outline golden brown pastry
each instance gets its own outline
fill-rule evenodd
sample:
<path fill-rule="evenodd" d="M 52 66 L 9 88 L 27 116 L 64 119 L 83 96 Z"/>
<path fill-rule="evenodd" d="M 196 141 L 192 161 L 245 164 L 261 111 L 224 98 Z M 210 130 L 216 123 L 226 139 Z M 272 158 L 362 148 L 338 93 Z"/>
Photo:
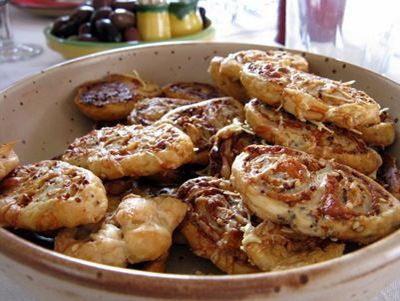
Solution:
<path fill-rule="evenodd" d="M 231 180 L 235 189 L 240 192 L 250 210 L 260 218 L 274 222 L 287 224 L 295 231 L 306 235 L 365 243 L 370 243 L 394 231 L 400 225 L 400 202 L 375 181 L 351 168 L 341 164 L 316 158 L 306 153 L 280 146 L 257 146 L 253 145 L 247 147 L 243 153 L 236 158 L 233 164 Z"/>
<path fill-rule="evenodd" d="M 184 217 L 188 206 L 176 198 L 163 196 L 151 198 L 131 194 L 124 197 L 115 212 L 110 214 L 100 224 L 71 229 L 65 229 L 58 234 L 55 240 L 55 250 L 63 254 L 87 260 L 110 265 L 124 267 L 129 263 L 135 263 L 155 260 L 167 253 L 172 243 L 172 233 Z"/>
<path fill-rule="evenodd" d="M 209 155 L 210 160 L 208 170 L 208 175 L 229 179 L 231 172 L 231 167 L 234 160 L 243 150 L 247 146 L 253 144 L 261 144 L 261 140 L 243 124 L 238 122 L 235 122 L 226 126 L 218 131 L 211 139 L 213 143 Z"/>
<path fill-rule="evenodd" d="M 302 121 L 325 122 L 330 122 L 340 127 L 348 129 L 353 129 L 363 126 L 379 123 L 380 106 L 369 96 L 364 92 L 351 87 L 349 83 L 342 83 L 300 71 L 290 67 L 283 67 L 277 63 L 259 61 L 247 64 L 242 68 L 241 81 L 249 96 L 257 98 L 272 106 L 278 107 L 282 105 L 285 110 L 294 115 Z"/>
<path fill-rule="evenodd" d="M 231 97 L 224 97 L 222 98 L 216 98 L 177 108 L 164 115 L 156 124 L 161 124 L 168 123 L 177 127 L 187 134 L 191 139 L 196 149 L 196 156 L 192 162 L 202 164 L 207 164 L 209 159 L 208 154 L 211 147 L 211 143 L 210 138 L 220 129 L 227 125 L 231 124 L 234 120 L 243 121 L 244 117 L 243 105 L 238 101 Z"/>
<path fill-rule="evenodd" d="M 200 101 L 215 98 L 221 97 L 225 96 L 214 86 L 206 83 L 192 82 L 177 82 L 166 85 L 162 87 L 162 91 L 166 97 L 172 98 L 183 99 L 193 101 Z"/>
<path fill-rule="evenodd" d="M 86 116 L 94 120 L 106 120 L 108 121 L 126 118 L 131 111 L 138 100 L 148 97 L 158 97 L 161 93 L 161 89 L 155 84 L 142 80 L 138 75 L 118 74 L 113 74 L 105 77 L 105 79 L 88 82 L 80 86 L 76 97 L 75 98 L 75 103 Z"/>
<path fill-rule="evenodd" d="M 63 227 L 74 227 L 79 225 L 98 222 L 105 214 L 108 203 L 104 187 L 99 178 L 89 171 L 65 162 L 51 160 L 47 160 L 18 167 L 3 180 L 0 185 L 0 225 L 39 231 L 53 230 Z"/>
<path fill-rule="evenodd" d="M 341 243 L 335 243 L 327 239 L 321 239 L 316 237 L 312 237 L 297 233 L 288 227 L 283 225 L 276 224 L 269 221 L 265 221 L 254 227 L 248 227 L 245 232 L 243 240 L 243 249 L 249 257 L 250 261 L 263 271 L 269 271 L 282 270 L 299 267 L 324 261 L 343 255 L 345 245 Z"/>
<path fill-rule="evenodd" d="M 7 143 L 3 144 L 0 144 L 0 181 L 14 169 L 19 165 L 19 159 L 13 149 L 14 143 Z"/>
<path fill-rule="evenodd" d="M 347 130 L 332 126 L 326 126 L 320 129 L 314 124 L 302 122 L 296 119 L 291 115 L 282 111 L 278 111 L 259 100 L 253 98 L 245 107 L 246 121 L 257 135 L 265 139 L 268 143 L 280 145 L 300 150 L 321 158 L 328 159 L 334 159 L 338 162 L 349 166 L 367 175 L 374 175 L 379 167 L 382 163 L 382 159 L 376 151 L 368 147 L 362 139 L 357 135 Z"/>
<path fill-rule="evenodd" d="M 130 113 L 128 117 L 128 124 L 141 124 L 145 126 L 150 125 L 157 121 L 164 115 L 168 112 L 176 108 L 189 104 L 193 104 L 193 101 L 183 99 L 171 98 L 159 97 L 154 98 L 146 98 L 138 101 L 135 105 L 133 109 Z"/>
<path fill-rule="evenodd" d="M 268 50 L 264 51 L 258 50 L 244 50 L 229 54 L 221 63 L 220 69 L 221 73 L 227 76 L 233 80 L 239 80 L 241 72 L 243 67 L 246 63 L 250 63 L 258 61 L 269 62 L 274 62 L 279 63 L 280 66 L 285 67 L 289 66 L 293 68 L 301 71 L 308 72 L 309 67 L 307 61 L 303 56 L 285 51 L 277 50 Z"/>
<path fill-rule="evenodd" d="M 229 181 L 212 177 L 199 177 L 186 182 L 178 189 L 178 197 L 185 201 L 189 206 L 189 211 L 181 226 L 181 231 L 186 238 L 194 253 L 199 256 L 209 259 L 220 269 L 230 274 L 236 274 L 256 272 L 258 269 L 251 265 L 248 261 L 248 257 L 240 248 L 243 235 L 242 227 L 249 223 L 250 213 L 244 205 L 242 199 L 238 193 L 234 191 Z"/>
<path fill-rule="evenodd" d="M 244 102 L 249 98 L 246 91 L 241 83 L 239 79 L 234 80 L 221 72 L 220 68 L 221 64 L 224 59 L 223 57 L 213 57 L 210 63 L 208 70 L 212 79 L 218 88 L 225 94 L 241 101 Z"/>
<path fill-rule="evenodd" d="M 220 89 L 225 93 L 243 102 L 249 99 L 247 92 L 240 81 L 240 77 L 243 66 L 247 63 L 259 61 L 275 62 L 284 67 L 289 66 L 304 71 L 308 71 L 308 63 L 302 56 L 284 51 L 274 50 L 260 51 L 262 50 L 244 50 L 230 54 L 226 57 L 214 57 L 211 61 L 208 71 L 219 89 Z"/>
<path fill-rule="evenodd" d="M 142 270 L 152 272 L 164 273 L 166 269 L 167 259 L 168 261 L 169 252 L 166 252 L 166 253 L 160 256 L 160 257 L 153 261 L 151 261 L 144 263 L 141 269 Z"/>
<path fill-rule="evenodd" d="M 121 125 L 92 131 L 88 134 L 75 140 L 67 149 L 62 156 L 62 160 L 66 161 L 72 164 L 87 168 L 103 179 L 116 179 L 126 176 L 135 177 L 151 175 L 169 169 L 175 169 L 184 164 L 192 160 L 193 154 L 193 144 L 191 140 L 187 135 L 177 128 L 166 123 L 145 127 L 138 125 L 125 126 Z"/>
<path fill-rule="evenodd" d="M 382 112 L 380 115 L 380 122 L 376 124 L 364 126 L 357 128 L 356 127 L 356 131 L 360 133 L 362 139 L 368 144 L 377 146 L 384 147 L 388 146 L 394 143 L 395 137 L 395 124 L 393 118 L 386 112 Z"/>

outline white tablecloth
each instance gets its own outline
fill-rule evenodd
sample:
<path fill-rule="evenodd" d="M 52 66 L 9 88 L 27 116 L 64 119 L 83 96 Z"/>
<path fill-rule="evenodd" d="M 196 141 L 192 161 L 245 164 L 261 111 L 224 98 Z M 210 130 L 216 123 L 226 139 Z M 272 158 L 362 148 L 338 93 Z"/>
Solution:
<path fill-rule="evenodd" d="M 64 61 L 61 55 L 47 48 L 42 30 L 52 20 L 41 17 L 34 16 L 15 8 L 11 7 L 10 10 L 15 39 L 21 42 L 36 43 L 43 46 L 44 52 L 39 56 L 28 61 L 14 63 L 0 64 L 0 91 L 16 81 L 50 66 Z M 231 30 L 228 32 L 221 31 L 217 32 L 217 38 L 227 40 L 231 40 L 270 44 L 274 44 L 275 29 L 270 27 L 256 32 L 246 32 L 246 27 L 239 30 Z M 18 285 L 10 281 L 4 274 L 0 272 L 0 301 L 38 301 L 27 292 L 23 291 Z M 393 301 L 400 300 L 400 281 L 387 285 L 389 286 L 371 301 Z M 390 63 L 390 67 L 386 75 L 394 80 L 400 82 L 400 51 L 397 56 L 393 57 Z"/>

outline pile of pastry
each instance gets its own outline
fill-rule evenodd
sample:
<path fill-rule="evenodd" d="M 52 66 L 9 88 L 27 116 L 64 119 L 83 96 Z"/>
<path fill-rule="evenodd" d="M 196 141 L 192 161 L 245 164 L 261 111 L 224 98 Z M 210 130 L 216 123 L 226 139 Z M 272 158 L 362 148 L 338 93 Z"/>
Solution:
<path fill-rule="evenodd" d="M 144 270 L 164 271 L 171 245 L 178 242 L 173 233 L 184 234 L 178 243 L 186 243 L 195 254 L 208 259 L 221 270 L 229 274 L 287 269 L 319 262 L 341 256 L 348 244 L 360 246 L 374 242 L 397 229 L 400 224 L 400 178 L 394 159 L 387 155 L 382 159 L 385 147 L 393 143 L 395 136 L 394 120 L 368 94 L 353 87 L 351 82 L 339 82 L 309 73 L 307 61 L 301 56 L 283 51 L 247 50 L 212 59 L 208 70 L 217 87 L 205 83 L 179 82 L 160 87 L 135 75 L 115 74 L 79 86 L 75 99 L 76 104 L 86 116 L 96 121 L 96 128 L 83 137 L 76 138 L 58 158 L 20 166 L 11 144 L 0 145 L 0 224 L 6 227 L 26 229 L 54 237 L 54 249 L 62 254 L 109 265 L 135 268 L 138 262 Z"/>

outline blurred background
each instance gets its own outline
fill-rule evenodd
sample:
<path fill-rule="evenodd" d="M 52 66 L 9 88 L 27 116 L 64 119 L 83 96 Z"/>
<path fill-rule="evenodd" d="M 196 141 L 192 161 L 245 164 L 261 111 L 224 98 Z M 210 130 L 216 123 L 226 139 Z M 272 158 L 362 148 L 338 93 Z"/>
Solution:
<path fill-rule="evenodd" d="M 77 0 L 9 0 L 0 0 L 0 48 L 6 44 L 7 39 L 12 38 L 15 43 L 35 44 L 41 48 L 36 57 L 28 61 L 0 62 L 0 88 L 4 88 L 14 81 L 24 76 L 65 60 L 91 52 L 137 44 L 186 40 L 205 40 L 228 41 L 274 45 L 283 45 L 289 48 L 329 55 L 371 69 L 400 82 L 400 19 L 397 15 L 400 10 L 400 2 L 395 0 L 303 0 L 221 0 L 217 1 L 203 0 L 166 1 L 162 0 L 96 0 L 85 2 Z M 83 30 L 67 24 L 72 19 L 76 21 L 76 11 L 84 4 L 94 7 L 93 14 L 107 6 L 111 6 L 114 13 L 117 7 L 125 7 L 132 8 L 132 4 L 137 6 L 132 10 L 135 15 L 135 28 L 127 30 L 121 26 L 126 23 L 126 16 L 120 14 L 108 24 L 102 24 L 105 34 L 100 38 L 92 34 L 96 29 L 94 22 Z M 168 11 L 177 17 L 169 23 L 172 35 L 158 32 L 153 40 L 155 33 L 151 31 L 155 23 L 166 19 L 155 17 L 139 7 L 158 6 L 167 4 L 176 8 Z M 194 13 L 181 19 L 185 12 L 183 5 L 187 7 L 195 5 Z M 119 23 L 118 31 L 110 29 L 116 19 Z M 11 24 L 6 24 L 7 14 Z M 115 34 L 119 34 L 120 38 L 115 39 Z M 3 12 L 8 4 L 6 15 Z M 177 29 L 180 35 L 176 37 Z M 198 24 L 203 21 L 203 26 Z M 150 32 L 151 36 L 146 36 Z"/>
<path fill-rule="evenodd" d="M 151 14 L 152 10 L 146 10 L 146 5 L 163 5 L 166 1 L 156 1 L 98 0 L 90 15 L 102 7 L 113 5 L 114 1 L 124 2 L 128 6 L 133 3 L 145 5 L 141 11 L 145 17 L 142 28 L 154 35 L 161 34 L 162 41 L 179 40 L 208 40 L 275 45 L 332 56 L 350 63 L 358 64 L 382 74 L 400 83 L 400 20 L 398 16 L 400 9 L 400 1 L 394 0 L 206 0 L 197 0 L 191 26 L 185 27 L 189 23 L 179 23 L 180 15 L 189 15 L 190 10 L 178 10 L 173 13 L 178 17 L 174 24 L 178 29 L 185 30 L 186 35 L 170 36 L 165 31 L 157 34 L 152 32 L 151 21 L 165 21 L 165 15 L 158 14 L 161 10 L 157 10 L 157 16 Z M 144 31 L 130 29 L 129 41 L 125 43 L 127 29 L 135 26 L 123 27 L 131 22 L 125 13 L 122 21 L 100 22 L 98 27 L 105 28 L 103 38 L 93 37 L 90 26 L 87 32 L 78 33 L 78 27 L 69 23 L 77 10 L 85 2 L 76 0 L 9 0 L 0 0 L 0 48 L 13 44 L 38 46 L 35 55 L 29 59 L 10 62 L 0 61 L 0 89 L 5 88 L 16 81 L 50 66 L 63 62 L 67 58 L 79 56 L 89 50 L 99 50 L 145 43 L 159 43 L 160 40 L 143 40 Z M 33 301 L 0 273 L 0 300 Z M 379 295 L 376 300 L 400 300 L 396 292 L 398 288 L 393 285 Z M 194 24 L 199 17 L 202 22 L 201 28 Z M 119 24 L 118 31 L 111 29 L 115 22 Z M 135 23 L 139 22 L 139 17 L 135 15 Z M 183 1 L 184 5 L 194 1 Z M 210 21 L 204 23 L 204 16 Z M 86 4 L 94 6 L 93 1 Z"/>

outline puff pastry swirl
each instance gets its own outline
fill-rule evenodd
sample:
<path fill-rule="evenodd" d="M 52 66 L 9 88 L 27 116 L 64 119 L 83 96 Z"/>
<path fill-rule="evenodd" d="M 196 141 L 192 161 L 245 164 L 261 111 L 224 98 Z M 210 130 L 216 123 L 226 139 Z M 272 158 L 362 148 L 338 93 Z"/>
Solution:
<path fill-rule="evenodd" d="M 243 242 L 243 249 L 248 255 L 250 260 L 263 271 L 283 270 L 298 267 L 328 260 L 342 255 L 344 250 L 345 245 L 341 243 L 335 243 L 327 239 L 323 239 L 304 235 L 297 233 L 288 227 L 283 225 L 276 224 L 269 221 L 264 221 L 255 227 L 249 227 L 245 232 Z"/>
<path fill-rule="evenodd" d="M 231 124 L 233 120 L 244 121 L 244 114 L 243 105 L 238 101 L 231 97 L 223 97 L 221 98 L 216 98 L 177 108 L 164 115 L 156 124 L 169 123 L 180 129 L 190 137 L 196 149 L 195 163 L 208 163 L 208 153 L 211 147 L 210 138 L 220 129 L 227 125 Z"/>
<path fill-rule="evenodd" d="M 258 98 L 268 104 L 276 107 L 282 105 L 285 110 L 294 115 L 302 121 L 326 122 L 330 122 L 340 127 L 348 129 L 354 129 L 357 127 L 379 123 L 380 105 L 364 92 L 351 87 L 349 83 L 343 83 L 314 75 L 309 73 L 300 71 L 290 67 L 283 67 L 279 64 L 274 62 L 263 62 L 260 61 L 247 64 L 242 68 L 241 77 L 241 81 L 250 97 Z"/>
<path fill-rule="evenodd" d="M 338 162 L 349 166 L 367 175 L 375 174 L 377 170 L 382 163 L 382 159 L 376 151 L 368 147 L 364 141 L 356 134 L 344 129 L 333 126 L 328 126 L 319 129 L 316 125 L 299 121 L 291 115 L 281 111 L 277 111 L 259 100 L 254 99 L 245 105 L 246 120 L 257 135 L 265 139 L 268 143 L 281 145 L 300 150 L 321 158 L 328 159 L 334 159 Z"/>
<path fill-rule="evenodd" d="M 175 169 L 188 162 L 192 159 L 193 153 L 193 144 L 189 137 L 179 129 L 168 124 L 163 123 L 158 125 L 153 125 L 146 127 L 140 125 L 105 127 L 99 130 L 94 130 L 82 137 L 77 138 L 67 149 L 62 156 L 63 160 L 75 165 L 81 166 L 90 170 L 103 179 L 115 179 L 127 176 L 135 177 L 152 175 L 165 170 Z"/>
<path fill-rule="evenodd" d="M 376 240 L 395 230 L 400 224 L 400 202 L 381 186 L 368 177 L 345 165 L 321 159 L 317 160 L 309 154 L 280 146 L 260 146 L 252 145 L 247 147 L 243 153 L 236 158 L 233 164 L 231 180 L 235 188 L 240 192 L 249 208 L 259 217 L 278 223 L 288 224 L 294 230 L 309 236 L 327 237 L 364 243 L 368 243 Z"/>
<path fill-rule="evenodd" d="M 230 274 L 248 273 L 258 271 L 248 261 L 248 257 L 240 248 L 243 235 L 242 227 L 249 223 L 250 213 L 244 205 L 241 197 L 238 193 L 234 191 L 229 181 L 212 177 L 200 177 L 186 181 L 178 190 L 178 197 L 185 201 L 189 206 L 188 212 L 181 226 L 181 230 L 188 241 L 193 251 L 196 255 L 210 259 L 218 268 Z"/>
<path fill-rule="evenodd" d="M 105 190 L 100 179 L 88 170 L 60 161 L 47 160 L 18 167 L 3 180 L 0 185 L 0 225 L 10 226 L 38 231 L 54 230 L 63 227 L 74 227 L 79 225 L 98 222 L 105 215 L 108 203 Z"/>

